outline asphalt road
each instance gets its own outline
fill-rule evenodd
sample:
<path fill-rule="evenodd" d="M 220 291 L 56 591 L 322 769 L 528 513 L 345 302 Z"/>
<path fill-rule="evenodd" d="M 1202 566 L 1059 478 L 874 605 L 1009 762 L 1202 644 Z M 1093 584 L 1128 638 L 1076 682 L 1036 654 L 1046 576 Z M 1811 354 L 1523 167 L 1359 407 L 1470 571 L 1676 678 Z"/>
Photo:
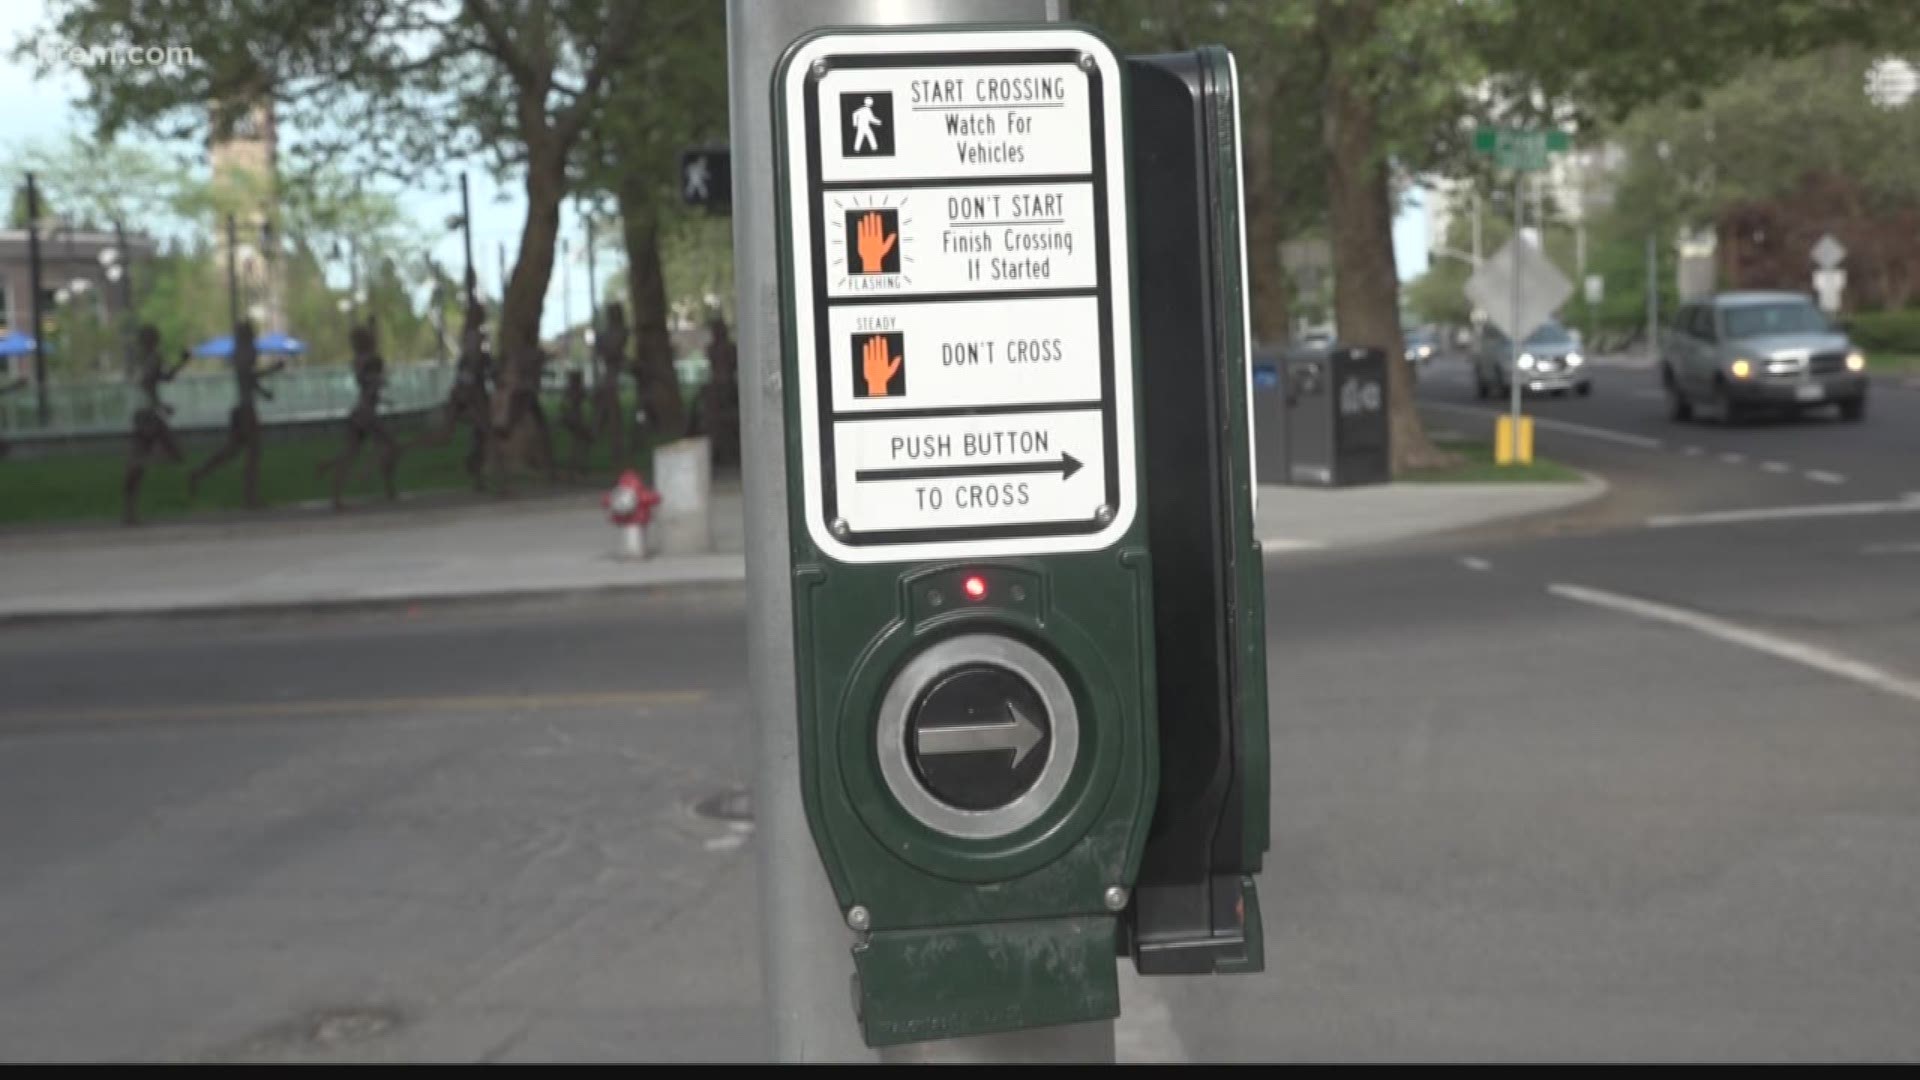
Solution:
<path fill-rule="evenodd" d="M 1615 494 L 1579 512 L 1355 553 L 1294 554 L 1268 563 L 1275 841 L 1262 882 L 1269 971 L 1257 976 L 1150 981 L 1131 999 L 1121 1041 L 1132 1056 L 1205 1059 L 1876 1059 L 1920 1057 L 1920 782 L 1920 502 L 1920 392 L 1887 388 L 1863 424 L 1668 425 L 1645 373 L 1605 369 L 1595 398 L 1537 403 L 1540 437 L 1541 451 L 1611 478 Z M 276 619 L 215 618 L 0 627 L 0 1057 L 182 1059 L 736 1059 L 760 1052 L 753 839 L 691 808 L 752 775 L 739 592 L 719 591 Z M 1422 380 L 1434 425 L 1469 430 L 1488 421 L 1443 363 Z M 1760 509 L 1755 521 L 1697 516 Z"/>

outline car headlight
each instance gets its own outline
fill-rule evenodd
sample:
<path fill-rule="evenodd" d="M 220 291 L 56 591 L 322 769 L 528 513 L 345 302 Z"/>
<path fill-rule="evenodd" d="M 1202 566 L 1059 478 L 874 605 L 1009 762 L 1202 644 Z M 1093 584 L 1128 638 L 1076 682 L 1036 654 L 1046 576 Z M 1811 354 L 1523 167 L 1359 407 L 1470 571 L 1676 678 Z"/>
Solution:
<path fill-rule="evenodd" d="M 1731 374 L 1737 379 L 1745 379 L 1750 377 L 1752 373 L 1752 366 L 1749 360 L 1741 358 L 1733 361 L 1730 367 Z"/>
<path fill-rule="evenodd" d="M 1521 353 L 1517 360 L 1517 365 L 1520 370 L 1527 371 L 1531 371 L 1535 366 L 1536 361 L 1532 355 L 1527 353 Z"/>
<path fill-rule="evenodd" d="M 1579 367 L 1584 361 L 1582 356 L 1576 352 L 1569 352 L 1565 357 L 1568 367 Z"/>
<path fill-rule="evenodd" d="M 1862 352 L 1855 350 L 1848 353 L 1846 360 L 1846 366 L 1849 371 L 1858 373 L 1866 369 L 1867 363 L 1866 358 Z"/>

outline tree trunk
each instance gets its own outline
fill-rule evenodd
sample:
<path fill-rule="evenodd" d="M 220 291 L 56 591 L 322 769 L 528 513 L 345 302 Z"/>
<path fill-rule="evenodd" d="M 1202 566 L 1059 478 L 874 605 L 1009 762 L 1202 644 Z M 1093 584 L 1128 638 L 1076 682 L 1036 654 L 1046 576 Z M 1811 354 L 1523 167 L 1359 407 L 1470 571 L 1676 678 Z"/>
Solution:
<path fill-rule="evenodd" d="M 565 194 L 564 154 L 556 152 L 530 153 L 525 184 L 528 205 L 518 249 L 500 311 L 499 336 L 495 351 L 510 358 L 516 349 L 538 347 L 541 316 L 552 273 L 560 216 L 560 206 Z"/>
<path fill-rule="evenodd" d="M 516 359 L 527 350 L 538 349 L 541 317 L 552 272 L 561 203 L 566 190 L 564 153 L 550 150 L 550 139 L 530 144 L 525 185 L 528 203 L 520 244 L 501 306 L 494 360 L 501 375 L 493 400 L 495 426 L 505 424 L 522 369 Z M 496 468 L 511 462 L 532 462 L 534 444 L 525 428 L 513 434 Z"/>
<path fill-rule="evenodd" d="M 649 437 L 656 443 L 680 438 L 686 431 L 686 412 L 674 367 L 660 246 L 658 215 L 649 192 L 636 183 L 623 185 L 618 197 L 629 264 L 629 286 L 635 349 L 635 371 L 639 401 L 647 417 Z"/>
<path fill-rule="evenodd" d="M 1254 343 L 1277 348 L 1290 340 L 1288 283 L 1281 255 L 1280 193 L 1275 188 L 1273 134 L 1269 103 L 1272 95 L 1256 81 L 1247 83 L 1252 93 L 1242 98 L 1245 135 L 1243 148 L 1248 272 L 1248 292 Z"/>
<path fill-rule="evenodd" d="M 1339 343 L 1381 349 L 1387 357 L 1390 436 L 1394 474 L 1449 464 L 1454 456 L 1440 452 L 1428 439 L 1414 401 L 1411 376 L 1403 360 L 1404 338 L 1399 319 L 1399 285 L 1392 238 L 1393 212 L 1387 161 L 1378 146 L 1376 109 L 1362 78 L 1350 66 L 1376 31 L 1377 16 L 1372 3 L 1353 3 L 1344 7 L 1344 18 L 1323 16 L 1330 25 L 1328 75 L 1323 98 L 1324 135 L 1328 156 L 1329 212 L 1335 281 L 1335 316 Z"/>

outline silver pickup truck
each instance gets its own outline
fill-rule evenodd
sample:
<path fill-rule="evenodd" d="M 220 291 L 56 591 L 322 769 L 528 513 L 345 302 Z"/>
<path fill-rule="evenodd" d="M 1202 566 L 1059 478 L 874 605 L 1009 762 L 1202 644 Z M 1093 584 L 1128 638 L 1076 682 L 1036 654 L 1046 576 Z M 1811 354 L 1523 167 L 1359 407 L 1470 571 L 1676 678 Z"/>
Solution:
<path fill-rule="evenodd" d="M 1806 411 L 1834 404 L 1843 420 L 1860 420 L 1865 414 L 1868 389 L 1865 358 L 1842 331 L 1833 327 L 1808 297 L 1793 292 L 1725 292 L 1705 301 L 1682 305 L 1660 336 L 1660 366 L 1673 420 L 1691 420 L 1698 411 L 1711 411 L 1730 424 L 1761 410 Z"/>

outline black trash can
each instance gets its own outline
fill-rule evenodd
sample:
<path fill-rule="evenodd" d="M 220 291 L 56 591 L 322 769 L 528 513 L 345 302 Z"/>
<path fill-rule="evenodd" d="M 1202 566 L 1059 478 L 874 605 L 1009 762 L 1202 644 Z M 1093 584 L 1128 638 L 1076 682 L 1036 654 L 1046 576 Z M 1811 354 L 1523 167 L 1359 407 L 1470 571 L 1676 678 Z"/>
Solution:
<path fill-rule="evenodd" d="M 1285 395 L 1286 482 L 1294 485 L 1332 487 L 1385 483 L 1390 480 L 1386 354 L 1382 350 L 1337 345 L 1327 350 L 1290 350 L 1283 354 L 1282 382 Z"/>

